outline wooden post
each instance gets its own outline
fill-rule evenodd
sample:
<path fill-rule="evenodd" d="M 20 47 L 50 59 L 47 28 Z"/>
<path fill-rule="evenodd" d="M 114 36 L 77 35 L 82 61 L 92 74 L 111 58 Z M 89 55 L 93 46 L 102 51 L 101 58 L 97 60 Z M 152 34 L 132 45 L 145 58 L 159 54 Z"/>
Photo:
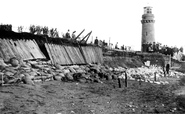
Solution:
<path fill-rule="evenodd" d="M 2 75 L 2 87 L 3 85 L 3 73 Z"/>
<path fill-rule="evenodd" d="M 118 77 L 118 82 L 119 88 L 123 87 L 121 85 L 121 78 Z"/>
<path fill-rule="evenodd" d="M 141 85 L 141 77 L 139 77 L 139 85 Z"/>
<path fill-rule="evenodd" d="M 154 81 L 158 80 L 156 78 L 156 72 L 154 72 Z"/>
<path fill-rule="evenodd" d="M 125 70 L 125 87 L 127 87 L 127 74 Z"/>

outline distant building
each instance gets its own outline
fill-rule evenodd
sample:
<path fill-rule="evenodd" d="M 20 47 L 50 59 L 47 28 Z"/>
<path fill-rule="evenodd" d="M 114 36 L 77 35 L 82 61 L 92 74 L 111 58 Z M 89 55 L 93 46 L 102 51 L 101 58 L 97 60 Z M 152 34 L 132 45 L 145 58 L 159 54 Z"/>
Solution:
<path fill-rule="evenodd" d="M 144 8 L 144 14 L 142 16 L 142 21 L 141 19 L 142 27 L 142 34 L 141 49 L 142 53 L 143 51 L 145 52 L 146 50 L 144 46 L 146 43 L 151 43 L 155 42 L 155 38 L 154 25 L 155 21 L 154 19 L 154 15 L 152 13 L 152 7 L 149 6 L 145 7 Z"/>

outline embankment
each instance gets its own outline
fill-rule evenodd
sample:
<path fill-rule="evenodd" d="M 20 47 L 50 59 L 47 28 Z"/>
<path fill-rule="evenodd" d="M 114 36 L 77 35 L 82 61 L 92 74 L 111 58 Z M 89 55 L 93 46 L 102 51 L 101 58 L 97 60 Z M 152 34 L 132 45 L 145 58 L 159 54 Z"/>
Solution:
<path fill-rule="evenodd" d="M 114 67 L 118 67 L 121 66 L 119 67 L 130 68 L 141 67 L 143 64 L 142 60 L 140 59 L 142 58 L 135 56 L 137 57 L 117 57 L 105 56 L 103 57 L 104 63 L 104 65 L 107 65 L 114 68 Z"/>

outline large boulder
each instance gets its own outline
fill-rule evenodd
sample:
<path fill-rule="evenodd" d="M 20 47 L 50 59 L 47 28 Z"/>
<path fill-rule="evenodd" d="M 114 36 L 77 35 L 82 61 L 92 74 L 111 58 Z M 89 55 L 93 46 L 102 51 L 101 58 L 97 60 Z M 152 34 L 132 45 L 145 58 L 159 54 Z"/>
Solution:
<path fill-rule="evenodd" d="M 86 83 L 86 79 L 85 78 L 81 78 L 80 80 L 79 78 L 79 82 L 84 83 Z"/>
<path fill-rule="evenodd" d="M 62 78 L 60 75 L 56 75 L 52 77 L 54 78 L 52 79 L 60 81 Z"/>
<path fill-rule="evenodd" d="M 74 69 L 75 68 L 69 67 L 70 72 L 72 73 L 76 73 L 76 70 Z"/>
<path fill-rule="evenodd" d="M 61 66 L 62 65 L 57 64 L 56 63 L 55 68 L 59 70 L 63 70 L 65 68 Z"/>
<path fill-rule="evenodd" d="M 23 83 L 26 84 L 33 85 L 34 83 L 33 82 L 33 78 L 35 78 L 27 73 L 23 74 L 25 75 L 22 79 Z"/>
<path fill-rule="evenodd" d="M 6 71 L 4 74 L 7 76 L 13 76 L 15 74 L 9 71 Z"/>
<path fill-rule="evenodd" d="M 14 57 L 10 59 L 10 64 L 14 67 L 18 67 L 20 63 L 18 59 Z"/>
<path fill-rule="evenodd" d="M 74 80 L 73 75 L 72 73 L 66 73 L 65 76 L 68 81 L 73 81 Z"/>
<path fill-rule="evenodd" d="M 63 72 L 65 74 L 70 73 L 70 70 L 68 69 L 64 69 Z"/>

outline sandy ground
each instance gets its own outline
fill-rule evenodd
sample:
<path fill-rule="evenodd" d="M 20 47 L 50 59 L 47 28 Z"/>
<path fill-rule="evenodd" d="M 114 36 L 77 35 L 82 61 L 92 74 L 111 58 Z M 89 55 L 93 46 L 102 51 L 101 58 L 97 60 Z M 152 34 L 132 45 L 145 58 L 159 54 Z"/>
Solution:
<path fill-rule="evenodd" d="M 144 104 L 149 106 L 152 104 L 146 104 L 141 102 L 139 96 L 140 92 L 140 88 L 145 87 L 150 83 L 144 83 L 144 82 L 140 85 L 135 81 L 128 81 L 128 88 L 124 87 L 124 80 L 122 83 L 122 88 L 118 88 L 117 80 L 112 80 L 108 81 L 103 81 L 103 83 L 85 83 L 71 82 L 51 81 L 42 83 L 38 83 L 34 85 L 27 85 L 23 84 L 15 85 L 11 85 L 0 87 L 0 114 L 145 114 L 150 113 L 144 108 Z M 169 113 L 171 112 L 166 112 Z"/>

